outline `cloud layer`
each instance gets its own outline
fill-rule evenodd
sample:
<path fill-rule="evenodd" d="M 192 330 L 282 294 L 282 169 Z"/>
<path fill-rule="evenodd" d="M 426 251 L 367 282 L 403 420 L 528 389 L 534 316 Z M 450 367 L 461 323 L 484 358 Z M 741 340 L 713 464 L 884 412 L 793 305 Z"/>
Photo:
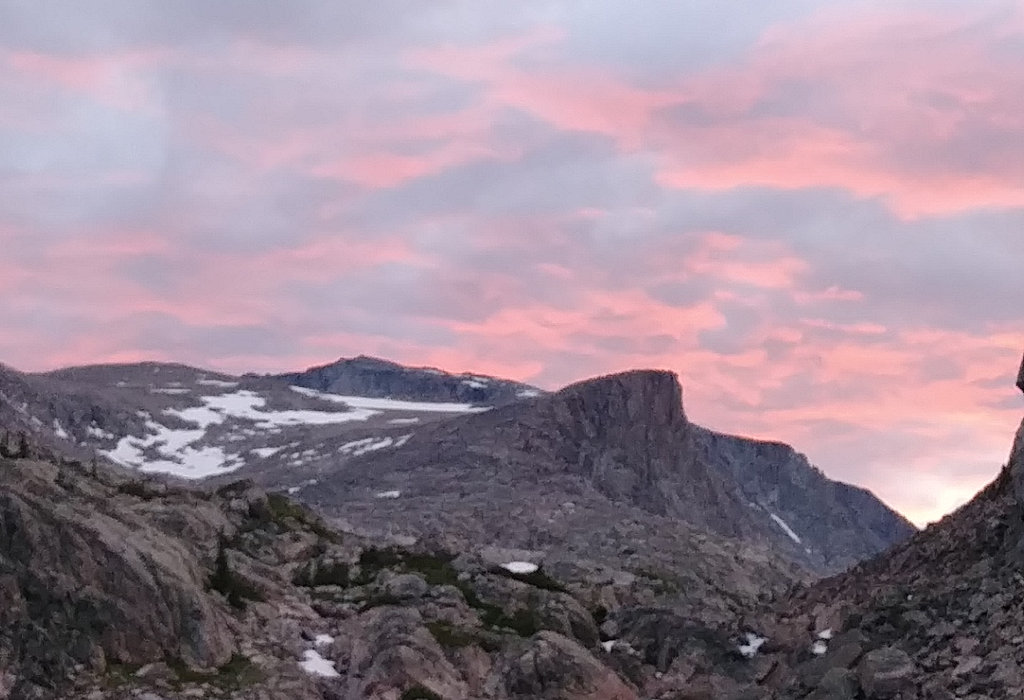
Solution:
<path fill-rule="evenodd" d="M 919 523 L 934 519 L 968 498 L 996 473 L 1022 408 L 1012 388 L 1024 317 L 1024 10 L 1009 0 L 907 2 L 782 0 L 738 9 L 726 3 L 666 2 L 493 2 L 108 2 L 52 8 L 15 0 L 0 9 L 0 360 L 27 371 L 98 361 L 167 359 L 238 372 L 293 369 L 358 353 L 508 376 L 553 388 L 591 375 L 636 367 L 664 367 L 681 373 L 690 417 L 715 429 L 790 441 L 833 477 L 865 485 Z"/>

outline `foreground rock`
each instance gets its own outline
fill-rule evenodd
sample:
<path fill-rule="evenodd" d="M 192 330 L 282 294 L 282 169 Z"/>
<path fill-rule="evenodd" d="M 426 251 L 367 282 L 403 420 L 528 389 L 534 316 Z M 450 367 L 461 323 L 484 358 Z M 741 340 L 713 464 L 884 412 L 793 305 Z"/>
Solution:
<path fill-rule="evenodd" d="M 333 532 L 316 516 L 286 498 L 240 482 L 204 494 L 99 466 L 33 459 L 0 459 L 0 698 L 176 699 L 201 698 L 280 700 L 379 698 L 383 700 L 492 698 L 631 699 L 637 687 L 606 662 L 593 611 L 542 570 L 520 575 L 471 554 L 455 555 L 423 546 L 413 550 Z"/>
<path fill-rule="evenodd" d="M 970 698 L 974 700 L 1024 697 L 1024 587 L 1021 571 L 1022 474 L 1024 470 L 1024 427 L 1022 423 L 1008 463 L 996 480 L 964 507 L 883 556 L 859 565 L 849 572 L 799 591 L 758 624 L 772 641 L 764 646 L 760 661 L 776 666 L 771 675 L 752 687 L 772 698 L 896 698 L 907 700 Z"/>

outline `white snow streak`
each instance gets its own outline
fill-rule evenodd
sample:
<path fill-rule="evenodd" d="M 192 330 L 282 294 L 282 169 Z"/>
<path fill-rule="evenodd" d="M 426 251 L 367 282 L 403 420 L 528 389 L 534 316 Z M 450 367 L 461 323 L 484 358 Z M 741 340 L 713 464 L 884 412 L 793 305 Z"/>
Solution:
<path fill-rule="evenodd" d="M 798 544 L 802 543 L 800 538 L 783 519 L 773 513 L 769 513 L 770 517 L 777 523 L 792 540 Z"/>
<path fill-rule="evenodd" d="M 539 568 L 539 565 L 533 563 L 520 561 L 513 561 L 500 565 L 505 569 L 512 573 L 523 574 L 535 573 Z"/>
<path fill-rule="evenodd" d="M 292 390 L 304 395 L 338 403 L 342 403 L 357 409 L 368 409 L 378 411 L 406 411 L 458 413 L 484 412 L 491 407 L 476 407 L 470 404 L 460 403 L 420 402 L 368 397 L 345 396 L 321 392 L 303 387 L 291 386 Z"/>

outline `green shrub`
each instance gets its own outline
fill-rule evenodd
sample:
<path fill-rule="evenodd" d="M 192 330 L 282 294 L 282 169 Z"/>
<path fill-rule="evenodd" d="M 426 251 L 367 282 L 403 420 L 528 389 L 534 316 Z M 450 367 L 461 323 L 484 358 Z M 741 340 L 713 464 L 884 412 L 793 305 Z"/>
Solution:
<path fill-rule="evenodd" d="M 381 548 L 370 547 L 364 550 L 359 557 L 360 574 L 354 582 L 358 584 L 370 583 L 382 569 L 396 569 L 408 572 L 419 573 L 429 585 L 460 585 L 458 573 L 450 563 L 455 557 L 448 553 L 418 553 L 406 551 L 395 547 Z"/>
<path fill-rule="evenodd" d="M 214 572 L 208 582 L 209 589 L 214 590 L 225 596 L 229 605 L 243 611 L 247 606 L 246 600 L 264 601 L 262 594 L 238 576 L 231 570 L 226 553 L 226 543 L 223 536 L 219 542 L 214 568 Z"/>
<path fill-rule="evenodd" d="M 417 684 L 405 690 L 400 696 L 400 700 L 444 700 L 437 694 L 421 685 Z"/>
<path fill-rule="evenodd" d="M 154 493 L 148 487 L 145 482 L 139 481 L 128 481 L 118 486 L 116 490 L 120 493 L 130 495 L 148 501 L 154 498 Z"/>
<path fill-rule="evenodd" d="M 293 578 L 293 583 L 299 586 L 308 587 L 314 587 L 328 585 L 335 585 L 347 588 L 350 582 L 350 572 L 348 563 L 337 561 L 332 561 L 328 563 L 323 563 L 316 560 L 311 560 L 298 570 Z"/>
<path fill-rule="evenodd" d="M 425 624 L 426 626 L 440 646 L 444 648 L 459 648 L 471 646 L 478 642 L 477 636 L 472 631 L 455 627 L 445 622 L 436 621 Z"/>
<path fill-rule="evenodd" d="M 172 684 L 180 688 L 185 684 L 209 684 L 224 690 L 235 690 L 250 686 L 262 680 L 262 675 L 257 667 L 245 656 L 236 653 L 223 665 L 210 671 L 194 670 L 190 668 L 181 659 L 172 659 L 167 662 L 177 677 L 177 683 Z"/>

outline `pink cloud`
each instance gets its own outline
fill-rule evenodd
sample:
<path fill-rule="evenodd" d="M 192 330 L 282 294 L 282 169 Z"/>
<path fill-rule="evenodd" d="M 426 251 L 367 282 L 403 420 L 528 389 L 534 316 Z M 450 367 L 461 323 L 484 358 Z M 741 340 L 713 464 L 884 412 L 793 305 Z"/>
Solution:
<path fill-rule="evenodd" d="M 39 80 L 119 109 L 135 111 L 151 111 L 159 107 L 160 101 L 147 73 L 168 56 L 166 52 L 156 50 L 127 52 L 98 56 L 81 56 L 65 57 L 35 52 L 11 52 L 6 55 L 6 64 L 15 72 L 33 80 Z"/>
<path fill-rule="evenodd" d="M 485 85 L 485 103 L 493 109 L 512 107 L 529 112 L 561 129 L 596 132 L 610 135 L 637 149 L 643 142 L 640 132 L 648 126 L 655 111 L 679 100 L 673 92 L 638 88 L 594 69 L 580 68 L 547 69 L 539 71 L 517 66 L 515 60 L 519 55 L 559 42 L 563 37 L 561 32 L 542 27 L 533 34 L 473 47 L 447 47 L 409 52 L 409 64 L 451 77 Z"/>

